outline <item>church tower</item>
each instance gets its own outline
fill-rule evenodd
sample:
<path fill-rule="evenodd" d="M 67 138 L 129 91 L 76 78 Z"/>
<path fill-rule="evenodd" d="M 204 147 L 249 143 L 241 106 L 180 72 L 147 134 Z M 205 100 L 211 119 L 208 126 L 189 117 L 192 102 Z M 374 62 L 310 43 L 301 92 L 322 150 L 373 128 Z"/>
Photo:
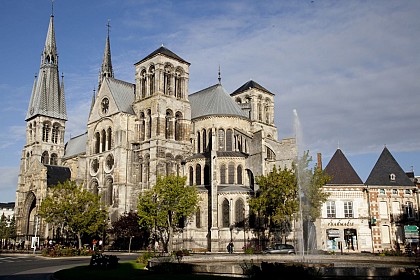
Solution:
<path fill-rule="evenodd" d="M 40 232 L 40 222 L 36 214 L 42 199 L 46 195 L 48 186 L 65 181 L 70 175 L 68 168 L 60 166 L 65 148 L 64 141 L 65 125 L 67 118 L 63 79 L 60 84 L 57 50 L 54 27 L 54 18 L 53 13 L 50 17 L 48 30 L 44 47 L 41 57 L 39 74 L 35 78 L 26 118 L 26 143 L 22 152 L 16 197 L 16 204 L 17 232 L 18 236 L 27 238 Z M 54 173 L 59 176 L 50 176 Z"/>
<path fill-rule="evenodd" d="M 133 149 L 137 156 L 135 160 L 138 165 L 138 183 L 142 189 L 147 189 L 154 185 L 159 174 L 163 176 L 171 174 L 184 176 L 185 159 L 191 152 L 190 128 L 191 124 L 191 106 L 188 99 L 189 63 L 165 47 L 162 46 L 135 64 L 136 74 L 135 73 L 136 90 L 135 99 L 133 105 L 137 120 L 135 145 Z"/>

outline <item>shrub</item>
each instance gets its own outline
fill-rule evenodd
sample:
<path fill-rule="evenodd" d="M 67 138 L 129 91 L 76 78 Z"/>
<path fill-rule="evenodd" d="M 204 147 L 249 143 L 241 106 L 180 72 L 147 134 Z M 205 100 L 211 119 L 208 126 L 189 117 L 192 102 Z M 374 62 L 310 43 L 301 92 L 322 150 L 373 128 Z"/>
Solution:
<path fill-rule="evenodd" d="M 119 258 L 117 256 L 113 255 L 107 255 L 99 253 L 91 256 L 90 265 L 90 267 L 101 269 L 105 269 L 117 267 Z"/>

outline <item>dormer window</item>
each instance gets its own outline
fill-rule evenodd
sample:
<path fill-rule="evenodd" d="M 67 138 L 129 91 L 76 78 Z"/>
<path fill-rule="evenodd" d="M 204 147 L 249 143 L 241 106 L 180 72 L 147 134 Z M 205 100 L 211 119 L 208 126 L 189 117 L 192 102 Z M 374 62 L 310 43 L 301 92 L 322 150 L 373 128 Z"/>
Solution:
<path fill-rule="evenodd" d="M 395 181 L 396 179 L 396 177 L 394 173 L 391 173 L 389 176 L 390 181 Z"/>

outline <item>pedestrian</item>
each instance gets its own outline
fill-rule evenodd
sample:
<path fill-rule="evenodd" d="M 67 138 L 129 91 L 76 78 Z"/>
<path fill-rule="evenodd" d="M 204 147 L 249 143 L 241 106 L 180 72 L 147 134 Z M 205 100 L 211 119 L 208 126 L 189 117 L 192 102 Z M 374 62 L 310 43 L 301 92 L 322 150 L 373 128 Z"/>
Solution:
<path fill-rule="evenodd" d="M 234 245 L 232 241 L 230 241 L 227 247 L 228 252 L 231 254 L 233 253 L 233 251 Z"/>

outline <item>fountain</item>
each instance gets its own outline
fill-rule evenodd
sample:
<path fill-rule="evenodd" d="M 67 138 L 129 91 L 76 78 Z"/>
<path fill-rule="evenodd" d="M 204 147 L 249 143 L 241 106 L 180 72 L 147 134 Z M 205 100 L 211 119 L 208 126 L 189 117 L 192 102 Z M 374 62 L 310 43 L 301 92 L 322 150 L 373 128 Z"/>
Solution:
<path fill-rule="evenodd" d="M 300 163 L 300 159 L 304 156 L 299 154 L 303 151 L 303 140 L 301 128 L 299 118 L 296 109 L 293 109 L 294 119 L 294 124 L 296 144 L 296 148 L 297 152 L 296 151 L 297 158 L 296 156 L 297 174 L 298 191 L 299 201 L 299 215 L 296 223 L 295 224 L 295 232 L 297 233 L 296 238 L 296 247 L 298 254 L 300 254 L 302 262 L 304 260 L 305 250 L 303 234 L 303 208 L 302 210 L 303 197 L 302 184 L 304 180 L 300 177 L 305 174 L 301 171 L 303 171 L 302 167 Z"/>

